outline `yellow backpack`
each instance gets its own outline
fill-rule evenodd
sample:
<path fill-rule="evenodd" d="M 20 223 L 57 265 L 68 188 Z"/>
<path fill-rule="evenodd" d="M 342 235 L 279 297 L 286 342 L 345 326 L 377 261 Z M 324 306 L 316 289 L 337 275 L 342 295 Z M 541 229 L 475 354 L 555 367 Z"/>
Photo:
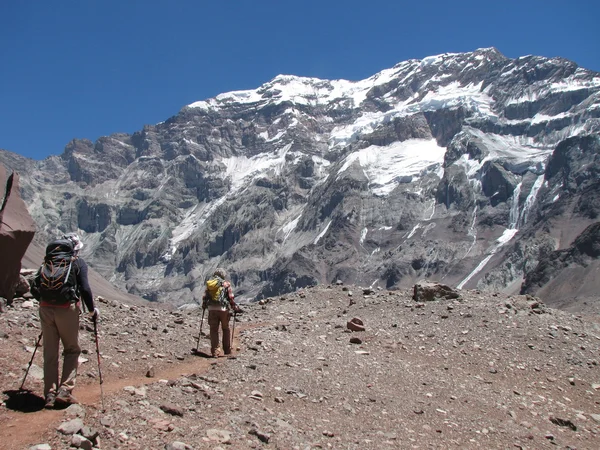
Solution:
<path fill-rule="evenodd" d="M 223 285 L 224 280 L 216 276 L 206 281 L 206 288 L 209 295 L 208 303 L 214 305 L 218 305 L 222 307 L 228 307 L 225 293 L 225 289 Z"/>

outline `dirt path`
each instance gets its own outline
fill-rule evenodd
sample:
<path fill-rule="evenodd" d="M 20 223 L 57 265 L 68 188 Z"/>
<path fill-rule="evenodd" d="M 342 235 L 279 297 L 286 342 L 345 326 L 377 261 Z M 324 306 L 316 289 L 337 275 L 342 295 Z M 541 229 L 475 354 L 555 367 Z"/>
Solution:
<path fill-rule="evenodd" d="M 102 408 L 101 397 L 101 392 L 105 398 L 121 392 L 125 386 L 139 386 L 154 383 L 160 379 L 175 379 L 188 375 L 205 373 L 211 365 L 225 363 L 228 358 L 221 357 L 217 359 L 208 358 L 192 354 L 185 360 L 155 368 L 155 377 L 149 378 L 139 374 L 139 371 L 127 374 L 121 378 L 103 378 L 102 393 L 98 382 L 83 382 L 78 384 L 74 393 L 80 403 L 88 408 L 99 410 Z M 0 450 L 21 450 L 26 449 L 33 445 L 47 442 L 58 426 L 65 420 L 64 411 L 42 409 L 31 412 L 22 412 L 8 409 L 0 422 Z M 240 326 L 240 332 L 247 328 L 252 328 L 258 325 Z M 234 347 L 238 342 L 238 328 L 235 332 Z"/>

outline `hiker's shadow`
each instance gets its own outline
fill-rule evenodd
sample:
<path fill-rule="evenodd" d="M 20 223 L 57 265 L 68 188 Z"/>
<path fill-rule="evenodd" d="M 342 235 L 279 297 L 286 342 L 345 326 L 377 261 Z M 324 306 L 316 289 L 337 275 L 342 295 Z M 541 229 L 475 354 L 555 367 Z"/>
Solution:
<path fill-rule="evenodd" d="M 7 390 L 3 392 L 7 398 L 5 401 L 6 408 L 12 410 L 26 413 L 39 411 L 45 408 L 45 399 L 33 393 L 32 391 L 23 389 L 24 390 Z"/>
<path fill-rule="evenodd" d="M 191 354 L 197 356 L 207 358 L 213 358 L 211 354 L 204 352 L 200 350 L 192 349 Z"/>

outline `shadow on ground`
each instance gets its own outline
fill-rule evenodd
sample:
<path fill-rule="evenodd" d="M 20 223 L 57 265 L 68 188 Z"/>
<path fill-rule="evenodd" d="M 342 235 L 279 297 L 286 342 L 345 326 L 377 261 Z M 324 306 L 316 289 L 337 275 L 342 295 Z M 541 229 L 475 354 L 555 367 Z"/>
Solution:
<path fill-rule="evenodd" d="M 200 350 L 194 348 L 191 350 L 191 354 L 200 357 L 213 359 L 212 355 L 209 353 L 204 352 Z"/>
<path fill-rule="evenodd" d="M 33 393 L 32 391 L 23 389 L 24 390 L 8 390 L 3 392 L 6 396 L 5 403 L 6 407 L 11 410 L 23 412 L 34 412 L 42 410 L 45 404 L 45 399 Z"/>

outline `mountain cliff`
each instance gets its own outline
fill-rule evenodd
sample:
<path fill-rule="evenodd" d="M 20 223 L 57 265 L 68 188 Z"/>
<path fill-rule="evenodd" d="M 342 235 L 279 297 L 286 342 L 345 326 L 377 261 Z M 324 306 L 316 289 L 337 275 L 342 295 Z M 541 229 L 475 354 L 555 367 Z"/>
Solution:
<path fill-rule="evenodd" d="M 80 230 L 86 243 L 82 256 L 112 283 L 148 300 L 181 304 L 200 300 L 205 279 L 218 265 L 228 268 L 238 297 L 257 299 L 275 296 L 303 287 L 337 280 L 370 287 L 405 288 L 424 277 L 460 288 L 474 288 L 537 294 L 541 291 L 549 304 L 575 299 L 576 294 L 547 288 L 554 280 L 589 271 L 597 252 L 586 253 L 586 258 L 564 256 L 597 238 L 600 201 L 598 156 L 600 147 L 600 75 L 563 59 L 532 56 L 510 59 L 491 47 L 468 53 L 442 55 L 405 61 L 361 81 L 329 80 L 280 75 L 254 90 L 231 92 L 185 106 L 176 116 L 132 134 L 114 134 L 95 141 L 72 140 L 61 155 L 36 162 L 2 150 L 0 162 L 21 173 L 22 195 L 40 229 L 38 240 L 62 231 Z"/>

